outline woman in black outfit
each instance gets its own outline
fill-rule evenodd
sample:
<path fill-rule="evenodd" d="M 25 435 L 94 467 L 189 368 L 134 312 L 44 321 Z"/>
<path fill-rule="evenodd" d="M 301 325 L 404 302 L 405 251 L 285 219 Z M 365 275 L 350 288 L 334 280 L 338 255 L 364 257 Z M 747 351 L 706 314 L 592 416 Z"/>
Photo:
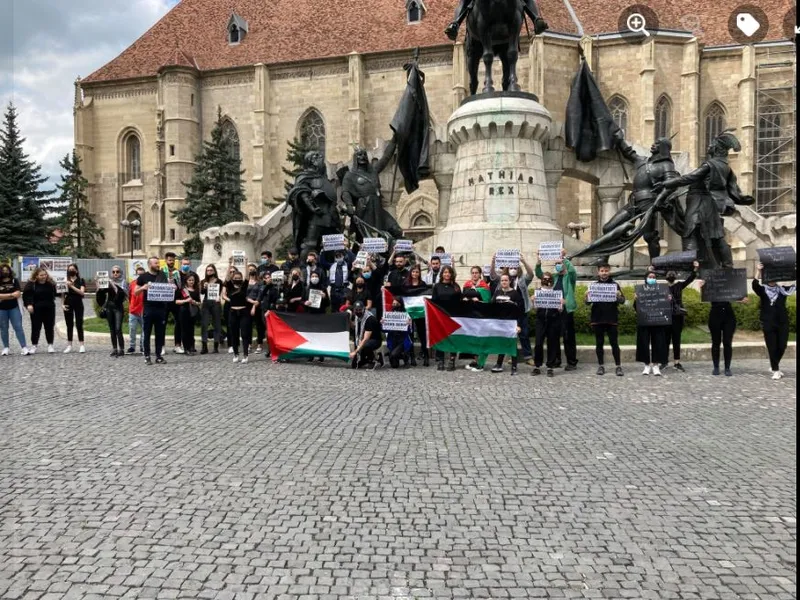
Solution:
<path fill-rule="evenodd" d="M 250 314 L 251 318 L 250 345 L 252 345 L 252 330 L 255 329 L 256 335 L 256 348 L 255 353 L 257 354 L 263 351 L 263 345 L 266 333 L 266 325 L 265 320 L 261 318 L 261 313 L 260 300 L 262 289 L 262 284 L 256 268 L 251 267 L 248 273 L 248 291 L 247 293 L 248 301 L 251 306 Z"/>
<path fill-rule="evenodd" d="M 203 302 L 201 308 L 201 354 L 208 354 L 208 327 L 213 324 L 213 352 L 218 354 L 221 335 L 221 328 L 223 308 L 220 300 L 222 284 L 215 266 L 211 264 L 206 267 L 206 273 L 205 277 L 201 282 L 200 290 L 203 297 Z M 212 300 L 207 297 L 208 289 L 209 285 L 218 285 L 218 300 Z"/>
<path fill-rule="evenodd" d="M 667 326 L 661 325 L 642 325 L 637 323 L 636 361 L 644 363 L 643 375 L 650 375 L 661 376 L 660 365 L 667 362 L 666 337 Z M 658 285 L 655 271 L 649 270 L 644 283 L 644 288 L 653 288 Z M 633 308 L 638 312 L 635 293 Z"/>
<path fill-rule="evenodd" d="M 498 285 L 492 298 L 492 303 L 509 302 L 516 304 L 522 316 L 517 321 L 517 329 L 521 331 L 521 319 L 526 318 L 524 301 L 518 288 L 512 286 L 510 274 L 505 273 L 500 276 Z M 496 364 L 491 370 L 492 373 L 499 373 L 503 371 L 503 366 L 505 355 L 499 353 Z M 511 357 L 511 376 L 517 375 L 518 355 Z"/>
<path fill-rule="evenodd" d="M 54 353 L 55 302 L 57 291 L 56 284 L 44 268 L 38 267 L 33 272 L 22 294 L 23 303 L 30 315 L 32 329 L 31 336 L 31 346 L 28 353 L 32 355 L 36 352 L 42 326 L 44 327 L 46 340 L 48 344 L 48 353 Z"/>
<path fill-rule="evenodd" d="M 85 296 L 85 281 L 80 277 L 78 265 L 73 263 L 68 266 L 67 273 L 67 291 L 62 297 L 62 307 L 66 323 L 68 343 L 63 353 L 69 353 L 72 351 L 73 333 L 74 329 L 77 329 L 78 342 L 80 343 L 79 353 L 85 353 L 84 338 L 84 311 L 83 300 Z"/>
<path fill-rule="evenodd" d="M 786 305 L 787 297 L 796 292 L 796 286 L 780 286 L 775 282 L 767 282 L 766 287 L 760 283 L 764 264 L 758 263 L 756 275 L 752 282 L 752 289 L 760 299 L 760 320 L 769 357 L 773 380 L 779 380 L 784 376 L 780 369 L 780 362 L 785 352 L 788 343 L 789 323 Z"/>
<path fill-rule="evenodd" d="M 432 300 L 444 303 L 450 303 L 462 300 L 462 292 L 460 287 L 456 282 L 456 277 L 454 269 L 450 266 L 442 267 L 440 281 L 433 286 Z M 445 357 L 443 352 L 436 350 L 437 371 L 445 370 L 444 361 Z M 447 371 L 455 371 L 456 353 L 449 353 Z"/>
<path fill-rule="evenodd" d="M 535 334 L 534 357 L 534 368 L 531 375 L 541 375 L 541 368 L 544 362 L 546 369 L 547 377 L 554 377 L 554 369 L 557 362 L 561 341 L 562 319 L 563 307 L 558 309 L 552 308 L 535 308 Z M 541 284 L 543 289 L 552 290 L 554 283 L 552 272 L 547 271 L 542 273 Z M 547 347 L 547 361 L 544 361 L 544 345 L 546 341 Z"/>
<path fill-rule="evenodd" d="M 301 279 L 301 272 L 299 268 L 292 268 L 288 285 L 286 286 L 285 295 L 288 312 L 304 312 L 305 290 L 305 286 Z"/>
<path fill-rule="evenodd" d="M 223 292 L 224 300 L 230 305 L 230 311 L 228 337 L 233 350 L 233 363 L 239 363 L 239 350 L 241 342 L 243 353 L 242 364 L 248 363 L 249 344 L 251 340 L 252 330 L 251 306 L 247 295 L 248 285 L 244 280 L 242 273 L 236 269 L 230 281 L 226 283 Z"/>
<path fill-rule="evenodd" d="M 402 287 L 402 294 L 405 296 L 416 296 L 423 295 L 431 289 L 431 286 L 423 281 L 421 273 L 421 267 L 415 264 L 411 269 L 407 278 Z M 419 339 L 422 358 L 424 367 L 429 367 L 429 350 L 427 344 L 427 335 L 425 317 L 412 319 L 413 326 L 412 341 L 414 332 Z M 416 358 L 412 347 L 411 356 L 412 366 L 416 366 Z"/>
<path fill-rule="evenodd" d="M 322 280 L 319 274 L 315 272 L 312 272 L 305 290 L 304 299 L 305 311 L 310 314 L 324 314 L 330 304 L 329 297 L 327 293 L 327 287 Z M 320 305 L 317 309 L 311 305 L 310 294 L 311 290 L 315 290 L 322 293 L 322 297 Z"/>
<path fill-rule="evenodd" d="M 115 265 L 111 270 L 108 289 L 98 289 L 96 298 L 99 305 L 105 310 L 113 348 L 110 356 L 115 357 L 124 356 L 125 346 L 122 330 L 122 323 L 124 312 L 124 306 L 128 292 L 128 287 L 120 267 Z"/>
<path fill-rule="evenodd" d="M 699 261 L 694 261 L 692 273 L 685 280 L 676 282 L 676 274 L 673 270 L 666 273 L 666 280 L 669 285 L 670 293 L 672 296 L 672 324 L 666 329 L 666 346 L 665 359 L 668 359 L 671 343 L 673 350 L 674 368 L 679 371 L 685 371 L 680 362 L 681 358 L 681 337 L 684 326 L 685 316 L 687 312 L 682 303 L 682 292 L 687 287 L 696 279 L 700 266 Z M 667 361 L 661 365 L 661 370 L 667 367 Z"/>
<path fill-rule="evenodd" d="M 192 356 L 196 354 L 195 337 L 194 335 L 196 319 L 199 315 L 201 302 L 199 285 L 196 274 L 190 273 L 185 279 L 178 298 L 175 302 L 179 309 L 179 313 L 181 337 L 181 346 L 184 350 L 186 355 Z"/>
<path fill-rule="evenodd" d="M 712 337 L 711 348 L 713 367 L 712 374 L 716 376 L 720 375 L 720 343 L 723 348 L 724 370 L 725 376 L 732 376 L 731 366 L 732 358 L 732 343 L 737 324 L 735 314 L 731 302 L 712 302 L 709 315 L 708 326 Z M 746 297 L 737 302 L 746 303 L 750 300 Z M 699 287 L 703 287 L 705 281 L 699 280 Z"/>
<path fill-rule="evenodd" d="M 349 293 L 347 298 L 351 306 L 359 301 L 363 303 L 365 307 L 365 310 L 372 312 L 374 315 L 374 306 L 373 297 L 369 289 L 367 288 L 366 281 L 362 275 L 358 275 L 355 279 L 353 288 Z"/>

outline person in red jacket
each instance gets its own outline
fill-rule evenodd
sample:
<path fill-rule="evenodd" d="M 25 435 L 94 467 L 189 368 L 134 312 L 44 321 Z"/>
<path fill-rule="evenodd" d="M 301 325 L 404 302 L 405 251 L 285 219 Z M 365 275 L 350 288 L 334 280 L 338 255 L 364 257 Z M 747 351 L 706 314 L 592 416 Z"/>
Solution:
<path fill-rule="evenodd" d="M 137 278 L 144 273 L 144 269 L 141 265 L 136 268 L 136 275 L 129 287 L 130 292 L 129 297 L 129 347 L 127 350 L 128 355 L 137 353 L 136 347 L 137 333 L 137 328 L 141 337 L 143 330 L 143 313 L 144 295 L 134 293 L 137 285 Z M 143 341 L 140 336 L 138 352 L 143 354 Z"/>

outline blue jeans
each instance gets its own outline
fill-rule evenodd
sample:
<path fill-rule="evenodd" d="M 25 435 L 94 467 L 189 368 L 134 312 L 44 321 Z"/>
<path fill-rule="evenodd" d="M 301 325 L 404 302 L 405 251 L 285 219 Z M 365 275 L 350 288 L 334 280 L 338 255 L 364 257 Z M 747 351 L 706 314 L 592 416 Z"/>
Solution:
<path fill-rule="evenodd" d="M 13 328 L 18 342 L 21 348 L 26 348 L 26 341 L 23 326 L 20 308 L 16 307 L 8 310 L 0 310 L 0 339 L 5 348 L 9 348 L 9 322 Z"/>
<path fill-rule="evenodd" d="M 141 334 L 143 331 L 143 317 L 135 315 L 129 314 L 129 348 L 136 349 L 137 331 Z M 141 339 L 139 345 L 139 350 L 143 353 L 143 347 Z"/>

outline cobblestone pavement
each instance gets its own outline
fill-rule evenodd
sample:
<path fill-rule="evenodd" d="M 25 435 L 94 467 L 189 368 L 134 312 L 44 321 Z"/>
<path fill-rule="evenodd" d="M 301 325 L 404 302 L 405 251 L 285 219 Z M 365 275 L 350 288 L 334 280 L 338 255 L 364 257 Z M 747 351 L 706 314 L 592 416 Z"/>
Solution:
<path fill-rule="evenodd" d="M 431 369 L 355 372 L 336 364 L 269 364 L 261 357 L 246 365 L 231 365 L 228 356 L 168 356 L 168 365 L 145 367 L 141 357 L 109 358 L 107 347 L 94 345 L 87 354 L 0 358 L 4 373 L 0 399 L 0 598 L 266 598 L 317 599 L 484 598 L 789 599 L 796 598 L 796 378 L 793 364 L 782 381 L 772 382 L 764 361 L 734 362 L 735 378 L 712 377 L 707 365 L 689 364 L 687 373 L 645 378 L 629 364 L 625 378 L 595 376 L 590 364 L 551 379 L 503 374 L 438 373 Z"/>

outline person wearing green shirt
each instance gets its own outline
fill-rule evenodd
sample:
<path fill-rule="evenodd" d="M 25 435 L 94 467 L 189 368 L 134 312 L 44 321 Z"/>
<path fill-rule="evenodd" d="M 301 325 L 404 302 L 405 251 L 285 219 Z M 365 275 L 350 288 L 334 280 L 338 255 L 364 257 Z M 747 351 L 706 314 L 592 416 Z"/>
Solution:
<path fill-rule="evenodd" d="M 577 303 L 575 297 L 575 290 L 577 279 L 577 272 L 568 258 L 566 248 L 561 249 L 561 260 L 556 262 L 553 271 L 554 281 L 553 290 L 561 290 L 565 303 L 562 318 L 562 337 L 567 363 L 565 371 L 576 371 L 578 361 L 577 356 L 577 346 L 574 319 L 574 313 L 577 308 Z M 541 280 L 543 273 L 541 266 L 541 259 L 539 255 L 535 269 L 535 276 Z M 560 352 L 559 350 L 557 364 L 560 364 Z"/>

